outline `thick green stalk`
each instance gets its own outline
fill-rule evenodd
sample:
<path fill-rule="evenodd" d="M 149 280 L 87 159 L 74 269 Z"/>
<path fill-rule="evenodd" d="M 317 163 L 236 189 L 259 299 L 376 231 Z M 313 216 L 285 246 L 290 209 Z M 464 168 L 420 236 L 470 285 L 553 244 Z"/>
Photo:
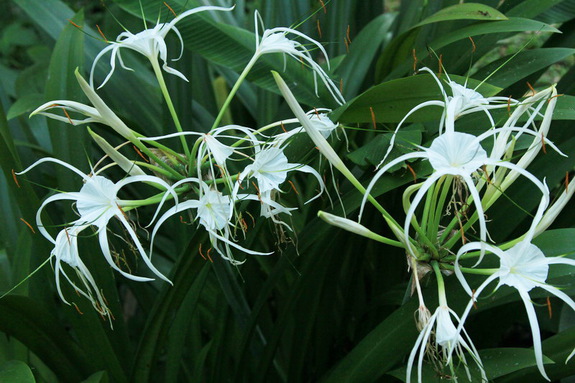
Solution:
<path fill-rule="evenodd" d="M 173 120 L 176 128 L 178 132 L 183 132 L 183 130 L 175 109 L 167 88 L 158 60 L 151 60 L 151 62 L 161 90 Z M 186 157 L 190 159 L 190 152 L 186 141 L 184 136 L 181 136 L 180 138 Z"/>
<path fill-rule="evenodd" d="M 212 126 L 211 130 L 212 130 L 218 127 L 221 121 L 233 98 L 241 85 L 243 81 L 247 76 L 249 72 L 253 67 L 260 55 L 256 54 L 251 59 L 246 66 L 242 72 L 228 95 L 217 116 Z"/>
<path fill-rule="evenodd" d="M 328 142 L 312 125 L 309 119 L 295 98 L 295 97 L 285 82 L 277 72 L 272 72 L 280 90 L 290 108 L 304 128 L 306 132 L 321 152 L 331 164 L 343 174 L 357 190 L 365 196 L 366 190 L 363 186 L 346 166 Z M 391 229 L 399 241 L 407 245 L 405 235 L 402 228 L 388 212 L 369 194 L 368 199 L 373 205 L 380 212 Z"/>
<path fill-rule="evenodd" d="M 437 281 L 438 292 L 439 304 L 441 306 L 447 307 L 447 301 L 444 282 L 443 276 L 440 269 L 439 262 L 435 261 L 431 261 L 431 265 L 435 273 Z"/>

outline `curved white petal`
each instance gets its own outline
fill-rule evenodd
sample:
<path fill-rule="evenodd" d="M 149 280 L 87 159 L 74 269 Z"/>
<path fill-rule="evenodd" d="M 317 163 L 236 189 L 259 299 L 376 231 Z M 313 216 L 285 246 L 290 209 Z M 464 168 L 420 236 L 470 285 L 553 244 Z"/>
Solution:
<path fill-rule="evenodd" d="M 370 193 L 378 179 L 388 170 L 395 165 L 407 160 L 417 158 L 426 158 L 428 157 L 427 153 L 423 152 L 414 152 L 405 154 L 391 161 L 382 168 L 378 170 L 370 182 L 364 194 L 360 207 L 358 222 L 361 221 L 361 217 L 366 203 Z"/>

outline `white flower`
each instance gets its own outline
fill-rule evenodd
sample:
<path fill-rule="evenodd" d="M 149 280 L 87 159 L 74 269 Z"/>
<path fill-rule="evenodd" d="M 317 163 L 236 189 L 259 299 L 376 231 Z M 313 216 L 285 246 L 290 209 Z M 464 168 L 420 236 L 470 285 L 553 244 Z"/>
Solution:
<path fill-rule="evenodd" d="M 76 68 L 75 75 L 82 90 L 94 106 L 94 107 L 73 101 L 63 100 L 58 100 L 47 102 L 36 109 L 29 115 L 41 114 L 56 120 L 66 122 L 73 125 L 80 124 L 85 124 L 95 122 L 110 126 L 112 128 L 123 137 L 129 140 L 135 140 L 135 133 L 114 113 L 88 84 Z M 85 115 L 87 118 L 83 120 L 73 119 L 68 115 L 68 111 Z M 55 108 L 63 110 L 65 115 L 64 117 L 47 111 Z"/>
<path fill-rule="evenodd" d="M 43 162 L 52 162 L 57 163 L 71 170 L 82 177 L 84 184 L 79 192 L 61 192 L 47 198 L 41 205 L 36 214 L 36 221 L 39 231 L 50 241 L 55 242 L 43 224 L 41 216 L 44 207 L 55 201 L 64 200 L 74 201 L 80 217 L 74 222 L 74 226 L 96 226 L 100 247 L 105 258 L 109 265 L 127 278 L 137 281 L 151 281 L 151 278 L 136 276 L 121 270 L 114 261 L 108 240 L 108 232 L 107 225 L 112 218 L 118 219 L 130 237 L 145 264 L 160 278 L 171 283 L 163 274 L 154 267 L 144 249 L 124 210 L 125 206 L 132 208 L 135 204 L 119 199 L 117 194 L 126 185 L 139 182 L 151 183 L 161 186 L 171 193 L 177 202 L 177 196 L 171 187 L 164 181 L 157 177 L 145 175 L 135 176 L 129 176 L 120 181 L 115 183 L 104 177 L 96 175 L 92 176 L 85 174 L 71 165 L 54 158 L 42 158 L 23 171 L 16 174 L 23 174 Z"/>
<path fill-rule="evenodd" d="M 487 382 L 485 372 L 478 352 L 469 336 L 460 324 L 459 332 L 453 323 L 452 316 L 458 324 L 463 323 L 459 318 L 455 312 L 445 305 L 440 305 L 429 319 L 421 331 L 411 352 L 408 360 L 406 380 L 407 383 L 411 382 L 411 376 L 416 357 L 417 357 L 417 382 L 422 383 L 422 371 L 423 361 L 426 351 L 433 353 L 432 358 L 439 358 L 439 363 L 450 366 L 453 362 L 451 358 L 452 350 L 455 350 L 457 357 L 462 361 L 468 376 L 470 375 L 464 351 L 467 351 L 480 369 L 483 381 Z"/>
<path fill-rule="evenodd" d="M 326 187 L 319 173 L 314 169 L 307 165 L 289 163 L 282 149 L 274 147 L 264 148 L 257 152 L 253 163 L 245 167 L 239 176 L 235 187 L 234 194 L 236 193 L 242 181 L 247 178 L 254 178 L 257 180 L 259 193 L 264 193 L 273 190 L 280 190 L 280 185 L 286 180 L 288 172 L 293 171 L 298 171 L 311 174 L 318 180 L 320 187 L 320 192 L 315 196 L 306 202 L 307 203 L 319 197 Z"/>
<path fill-rule="evenodd" d="M 464 115 L 482 111 L 487 115 L 492 127 L 496 124 L 488 110 L 506 108 L 518 104 L 520 101 L 506 97 L 497 96 L 489 97 L 485 97 L 474 89 L 467 88 L 467 83 L 461 85 L 450 79 L 446 72 L 447 81 L 447 85 L 451 88 L 452 96 L 448 96 L 442 84 L 433 71 L 426 67 L 420 69 L 420 71 L 425 71 L 431 74 L 441 90 L 443 101 L 436 101 L 426 105 L 420 104 L 415 108 L 418 108 L 429 105 L 436 105 L 444 107 L 442 118 L 442 122 L 444 122 L 446 131 L 454 130 L 454 123 L 456 119 Z M 443 128 L 443 123 L 440 126 L 440 133 Z"/>
<path fill-rule="evenodd" d="M 318 48 L 326 60 L 329 70 L 329 61 L 327 53 L 323 47 L 319 42 L 292 28 L 280 27 L 269 29 L 265 29 L 260 39 L 259 32 L 260 25 L 264 28 L 263 22 L 257 10 L 254 15 L 255 23 L 256 47 L 256 51 L 254 56 L 256 59 L 262 55 L 270 53 L 279 53 L 286 54 L 299 61 L 303 61 L 312 68 L 314 77 L 316 96 L 318 92 L 317 85 L 317 77 L 318 75 L 338 104 L 343 105 L 346 101 L 338 88 L 318 63 L 314 61 L 307 47 L 298 41 L 292 40 L 287 37 L 290 34 L 303 39 L 307 42 Z"/>
<path fill-rule="evenodd" d="M 106 304 L 106 302 L 89 270 L 82 261 L 79 255 L 77 238 L 80 232 L 87 228 L 89 225 L 74 225 L 60 231 L 55 240 L 51 237 L 48 239 L 54 243 L 54 248 L 50 255 L 55 258 L 54 266 L 55 280 L 58 293 L 63 302 L 70 305 L 63 294 L 60 285 L 60 276 L 63 275 L 65 279 L 69 282 L 76 292 L 90 300 L 93 306 L 103 318 L 108 318 L 111 322 L 112 316 Z M 68 264 L 76 273 L 83 286 L 78 286 L 66 273 L 63 267 L 62 263 Z"/>
<path fill-rule="evenodd" d="M 447 84 L 451 90 L 452 96 L 448 95 L 442 83 L 438 78 L 433 71 L 426 67 L 419 70 L 430 73 L 439 87 L 442 94 L 443 100 L 435 100 L 427 101 L 417 105 L 409 111 L 399 123 L 390 141 L 390 145 L 384 157 L 378 166 L 379 167 L 384 163 L 393 148 L 396 135 L 402 125 L 410 115 L 423 108 L 430 106 L 438 106 L 443 108 L 439 129 L 439 133 L 453 131 L 455 130 L 454 126 L 455 120 L 461 116 L 481 111 L 484 111 L 490 122 L 492 128 L 496 125 L 489 111 L 488 110 L 506 108 L 518 104 L 518 101 L 510 98 L 498 96 L 490 97 L 485 97 L 474 89 L 467 88 L 467 84 L 461 85 L 450 79 L 446 72 Z"/>
<path fill-rule="evenodd" d="M 488 157 L 486 152 L 481 146 L 481 142 L 489 136 L 500 133 L 503 128 L 491 130 L 477 137 L 466 133 L 447 131 L 435 139 L 429 148 L 419 147 L 424 151 L 405 154 L 391 161 L 380 169 L 375 175 L 367 188 L 361 205 L 360 218 L 371 190 L 379 178 L 388 170 L 395 165 L 407 160 L 417 158 L 427 159 L 435 170 L 422 184 L 415 196 L 407 212 L 404 227 L 405 242 L 409 251 L 413 252 L 409 238 L 409 226 L 419 204 L 427 192 L 438 179 L 446 175 L 458 176 L 467 187 L 476 209 L 480 228 L 480 240 L 485 243 L 487 236 L 487 231 L 483 207 L 479 193 L 472 177 L 483 165 L 488 165 L 510 169 L 526 177 L 541 190 L 543 196 L 537 214 L 541 215 L 549 202 L 549 192 L 546 186 L 529 172 L 522 168 L 512 163 Z M 527 134 L 538 135 L 534 132 L 520 128 L 509 128 L 505 130 L 517 130 Z"/>
<path fill-rule="evenodd" d="M 225 259 L 235 266 L 241 264 L 246 261 L 238 261 L 234 258 L 230 246 L 248 254 L 257 255 L 268 255 L 272 253 L 263 253 L 247 249 L 239 245 L 232 240 L 232 236 L 230 228 L 234 226 L 231 221 L 233 217 L 235 200 L 217 190 L 213 189 L 207 184 L 197 178 L 186 178 L 174 184 L 173 188 L 188 183 L 196 183 L 199 187 L 198 191 L 199 199 L 192 199 L 179 203 L 164 213 L 157 221 L 152 233 L 151 242 L 153 247 L 154 238 L 161 225 L 169 218 L 178 213 L 188 210 L 193 209 L 197 210 L 194 220 L 199 220 L 199 224 L 203 226 L 208 233 L 212 244 L 217 252 Z M 221 241 L 224 245 L 219 245 Z"/>
<path fill-rule="evenodd" d="M 559 257 L 546 257 L 540 249 L 531 243 L 528 234 L 528 239 L 523 240 L 508 250 L 504 251 L 491 245 L 485 245 L 489 251 L 499 257 L 501 266 L 474 291 L 471 290 L 462 273 L 458 263 L 461 256 L 467 252 L 480 249 L 483 245 L 479 243 L 468 243 L 459 250 L 455 266 L 456 275 L 467 292 L 472 297 L 461 318 L 461 324 L 465 321 L 478 297 L 488 285 L 495 280 L 499 279 L 498 283 L 494 290 L 497 290 L 500 286 L 505 285 L 515 288 L 523 301 L 531 327 L 534 346 L 534 350 L 537 366 L 542 376 L 549 380 L 544 369 L 540 331 L 534 307 L 528 292 L 537 287 L 541 288 L 565 302 L 571 309 L 575 310 L 575 302 L 566 294 L 557 288 L 546 283 L 550 264 L 559 264 L 575 266 L 575 260 Z M 575 352 L 575 349 L 567 359 L 571 358 Z"/>
<path fill-rule="evenodd" d="M 163 68 L 166 72 L 177 76 L 187 81 L 187 78 L 180 72 L 172 68 L 167 65 L 167 47 L 164 39 L 170 31 L 174 31 L 181 43 L 181 49 L 180 56 L 176 60 L 180 58 L 183 52 L 183 42 L 182 37 L 175 25 L 179 21 L 192 14 L 204 11 L 231 11 L 234 7 L 228 8 L 213 6 L 202 6 L 187 11 L 181 14 L 168 23 L 157 23 L 155 27 L 133 34 L 128 31 L 123 32 L 117 37 L 116 42 L 112 42 L 97 55 L 93 63 L 90 76 L 90 84 L 93 88 L 93 76 L 95 67 L 100 58 L 108 52 L 111 51 L 110 63 L 111 69 L 99 88 L 105 85 L 114 72 L 116 63 L 116 56 L 123 69 L 132 70 L 131 68 L 126 67 L 122 59 L 120 49 L 125 48 L 133 50 L 147 57 L 153 64 L 158 62 L 158 56 L 163 62 Z"/>
<path fill-rule="evenodd" d="M 203 174 L 207 163 L 211 173 L 209 178 L 217 178 L 216 165 L 219 169 L 231 190 L 233 188 L 232 181 L 229 180 L 230 174 L 227 168 L 227 162 L 234 152 L 238 152 L 246 147 L 259 149 L 260 143 L 256 136 L 257 132 L 250 128 L 237 125 L 229 125 L 216 128 L 207 133 L 193 132 L 192 131 L 180 132 L 154 137 L 146 137 L 138 138 L 142 141 L 152 141 L 188 135 L 199 136 L 194 148 L 197 148 L 196 163 L 197 176 L 199 180 L 203 180 Z M 241 132 L 246 136 L 240 140 L 237 135 L 227 134 L 229 132 Z M 234 144 L 228 145 L 224 144 L 221 140 L 231 140 L 235 140 Z M 248 143 L 244 146 L 236 145 L 239 141 Z"/>

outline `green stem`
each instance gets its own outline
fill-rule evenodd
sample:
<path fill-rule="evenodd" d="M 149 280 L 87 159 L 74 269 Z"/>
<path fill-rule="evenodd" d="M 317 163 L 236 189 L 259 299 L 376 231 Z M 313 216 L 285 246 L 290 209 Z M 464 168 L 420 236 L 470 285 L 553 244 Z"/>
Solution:
<path fill-rule="evenodd" d="M 428 236 L 424 229 L 420 226 L 415 216 L 413 216 L 410 223 L 411 225 L 419 235 L 419 240 L 423 242 L 431 252 L 434 258 L 439 258 L 439 254 L 437 249 L 435 245 Z M 402 204 L 405 212 L 409 211 L 410 205 L 410 198 L 415 192 L 421 188 L 422 182 L 411 186 L 406 189 L 402 197 Z M 424 221 L 425 222 L 427 215 L 425 211 L 429 209 L 429 198 L 426 198 L 426 204 L 424 209 Z M 422 260 L 419 257 L 418 260 Z"/>
<path fill-rule="evenodd" d="M 259 54 L 255 54 L 248 63 L 242 72 L 228 95 L 217 116 L 212 126 L 211 130 L 212 130 L 218 127 L 228 107 L 243 81 L 247 76 L 249 72 L 253 67 L 259 57 Z"/>
<path fill-rule="evenodd" d="M 178 132 L 183 132 L 183 130 L 175 109 L 167 88 L 158 60 L 151 60 L 151 62 L 161 90 L 167 105 L 176 128 Z M 186 157 L 190 159 L 190 153 L 185 137 L 181 136 L 180 138 Z"/>
<path fill-rule="evenodd" d="M 469 274 L 482 275 L 487 275 L 489 276 L 500 270 L 495 268 L 491 269 L 477 269 L 471 268 L 459 267 L 459 271 L 460 270 L 465 273 Z M 444 263 L 440 264 L 441 269 L 453 271 L 456 268 L 452 265 Z"/>
<path fill-rule="evenodd" d="M 444 182 L 441 194 L 439 198 L 439 202 L 436 208 L 435 215 L 435 220 L 433 224 L 433 232 L 429 236 L 435 238 L 438 236 L 438 231 L 442 216 L 445 209 L 447 197 L 448 194 L 451 189 L 452 179 L 453 181 L 453 176 L 447 176 Z M 439 240 L 438 243 L 441 244 L 441 240 Z"/>
<path fill-rule="evenodd" d="M 185 158 L 183 157 L 181 153 L 178 153 L 170 148 L 156 141 L 148 140 L 144 141 L 150 144 L 149 145 L 159 149 L 166 153 L 170 154 L 174 157 L 178 158 L 182 161 L 180 162 L 185 162 Z M 147 137 L 138 133 L 134 134 L 139 138 L 145 138 Z M 177 164 L 177 161 L 172 160 L 171 162 L 174 164 Z"/>
<path fill-rule="evenodd" d="M 119 201 L 124 211 L 128 211 L 135 208 L 142 206 L 157 204 L 163 199 L 166 201 L 173 199 L 172 193 L 168 193 L 166 197 L 167 190 L 163 192 L 165 193 L 160 193 L 145 199 L 137 200 L 121 200 Z M 185 185 L 185 184 L 174 190 L 178 195 L 187 191 L 191 188 L 190 185 Z"/>
<path fill-rule="evenodd" d="M 133 139 L 135 140 L 130 140 L 142 153 L 146 155 L 155 162 L 165 169 L 174 177 L 179 180 L 184 178 L 184 176 L 171 167 L 163 161 L 148 148 L 138 139 Z"/>
<path fill-rule="evenodd" d="M 435 261 L 432 261 L 431 264 L 436 276 L 437 282 L 438 291 L 439 305 L 447 307 L 447 301 L 444 282 L 443 276 L 440 269 L 439 262 Z"/>

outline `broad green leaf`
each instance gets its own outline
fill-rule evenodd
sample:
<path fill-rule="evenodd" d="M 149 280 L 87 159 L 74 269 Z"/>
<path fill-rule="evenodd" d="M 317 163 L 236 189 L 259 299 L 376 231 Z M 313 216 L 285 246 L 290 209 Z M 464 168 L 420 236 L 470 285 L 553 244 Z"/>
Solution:
<path fill-rule="evenodd" d="M 575 250 L 575 229 L 569 228 L 563 229 L 549 230 L 536 237 L 533 241 L 543 252 L 547 257 L 556 256 L 561 256 L 567 254 L 572 254 Z"/>
<path fill-rule="evenodd" d="M 0 300 L 0 307 L 2 314 L 0 321 L 0 330 L 22 342 L 42 360 L 58 377 L 62 382 L 78 382 L 92 372 L 84 352 L 73 340 L 56 318 L 39 303 L 29 298 L 22 296 L 9 295 Z"/>
<path fill-rule="evenodd" d="M 520 18 L 510 18 L 506 20 L 492 23 L 478 23 L 463 27 L 442 35 L 431 42 L 430 45 L 433 49 L 437 50 L 457 41 L 471 37 L 488 34 L 501 33 L 521 32 L 534 31 L 538 32 L 561 33 L 558 29 L 545 23 L 538 21 Z"/>
<path fill-rule="evenodd" d="M 526 368 L 531 367 L 536 365 L 535 357 L 532 350 L 528 349 L 514 348 L 499 348 L 495 349 L 487 349 L 479 351 L 480 357 L 487 375 L 488 379 L 495 379 Z M 471 356 L 467 355 L 468 366 L 471 374 L 471 379 L 470 381 L 463 366 L 456 370 L 457 381 L 463 383 L 481 382 L 481 373 Z M 428 363 L 424 363 L 422 371 L 422 382 L 437 383 L 444 382 L 447 377 L 452 374 L 446 366 L 443 372 L 434 371 Z M 390 372 L 391 375 L 405 382 L 406 380 L 406 367 Z M 544 364 L 553 364 L 552 360 L 544 355 Z M 415 368 L 412 374 L 416 373 Z M 454 364 L 457 364 L 457 358 Z"/>
<path fill-rule="evenodd" d="M 548 0 L 544 1 L 538 0 L 526 0 L 522 1 L 518 1 L 516 6 L 506 12 L 507 16 L 531 18 L 535 18 L 542 13 L 554 6 L 564 1 L 565 0 Z"/>
<path fill-rule="evenodd" d="M 375 166 L 379 165 L 386 153 L 393 133 L 385 133 L 378 135 L 372 140 L 365 145 L 347 155 L 350 160 L 356 164 L 362 166 L 366 166 L 370 165 Z M 402 154 L 413 151 L 416 147 L 415 145 L 420 145 L 422 138 L 422 127 L 414 127 L 410 126 L 397 132 L 394 148 L 390 153 L 387 160 L 390 161 Z"/>
<path fill-rule="evenodd" d="M 16 204 L 21 215 L 20 218 L 26 222 L 35 222 L 36 208 L 39 204 L 38 198 L 31 186 L 29 182 L 22 178 L 14 178 L 13 172 L 21 170 L 23 167 L 6 119 L 4 113 L 2 106 L 0 104 L 0 164 L 9 192 Z M 19 236 L 21 243 L 27 246 L 18 253 L 19 256 L 12 260 L 12 283 L 18 283 L 29 275 L 32 270 L 42 262 L 36 255 L 49 254 L 49 248 L 46 241 L 40 240 L 30 240 L 31 234 L 28 228 L 20 227 L 26 232 L 21 232 Z M 24 294 L 28 291 L 28 285 L 24 285 L 18 289 L 19 293 Z M 11 226 L 12 225 L 25 223 L 20 221 L 10 222 Z M 39 285 L 47 281 L 39 279 Z M 46 292 L 45 287 L 42 287 L 42 291 Z"/>
<path fill-rule="evenodd" d="M 568 95 L 559 96 L 554 112 L 553 117 L 554 120 L 575 120 L 575 96 Z"/>
<path fill-rule="evenodd" d="M 337 75 L 341 76 L 343 87 L 344 96 L 347 97 L 355 96 L 360 88 L 365 78 L 375 56 L 384 41 L 387 39 L 395 17 L 393 14 L 386 13 L 381 15 L 376 18 L 363 28 L 359 34 L 355 37 L 350 47 L 350 52 L 345 57 L 335 71 Z"/>
<path fill-rule="evenodd" d="M 445 21 L 463 20 L 499 21 L 508 19 L 506 16 L 497 10 L 489 6 L 477 3 L 460 3 L 443 9 L 414 26 L 414 28 L 433 23 Z"/>
<path fill-rule="evenodd" d="M 559 381 L 559 379 L 570 377 L 575 374 L 575 364 L 571 362 L 567 362 L 567 358 L 573 349 L 575 342 L 575 327 L 573 327 L 542 341 L 543 350 L 543 354 L 553 360 L 555 363 L 551 365 L 546 365 L 545 369 L 552 381 Z M 496 381 L 498 383 L 540 383 L 546 381 L 539 373 L 536 367 L 530 367 L 513 373 L 507 376 L 501 378 Z"/>
<path fill-rule="evenodd" d="M 71 24 L 67 24 L 64 28 L 57 41 L 50 62 L 48 80 L 46 86 L 46 100 L 79 100 L 83 97 L 74 74 L 75 69 L 82 66 L 84 55 L 84 34 Z M 55 156 L 64 161 L 73 164 L 80 169 L 87 168 L 88 162 L 86 156 L 89 151 L 89 136 L 83 127 L 77 128 L 58 121 L 48 120 L 51 139 Z M 75 190 L 78 186 L 77 182 L 72 181 L 68 169 L 58 168 L 58 186 L 63 190 Z M 84 24 L 84 16 L 82 10 L 70 20 L 80 26 Z"/>
<path fill-rule="evenodd" d="M 368 123 L 373 121 L 373 114 L 376 121 L 382 123 L 400 122 L 411 109 L 424 102 L 432 100 L 442 100 L 441 91 L 432 76 L 425 74 L 390 81 L 374 86 L 332 113 L 332 118 L 343 123 Z M 406 120 L 410 122 L 425 121 L 440 118 L 442 111 L 440 107 L 429 107 L 416 112 Z M 500 89 L 484 82 L 477 90 L 486 97 L 496 94 Z M 479 81 L 468 79 L 468 87 L 472 88 L 479 85 Z M 466 80 L 458 76 L 451 76 L 454 81 L 463 84 Z"/>
<path fill-rule="evenodd" d="M 547 10 L 542 14 L 537 18 L 548 23 L 562 23 L 566 22 L 575 18 L 575 0 L 567 0 L 560 2 Z"/>
<path fill-rule="evenodd" d="M 405 32 L 393 39 L 391 43 L 387 45 L 379 57 L 376 70 L 376 81 L 381 81 L 389 75 L 394 69 L 403 64 L 407 58 L 412 56 L 412 52 L 415 46 L 415 41 L 420 31 L 422 26 L 429 25 L 433 23 L 450 20 L 481 20 L 486 21 L 489 26 L 492 22 L 506 20 L 507 18 L 498 11 L 490 7 L 484 5 L 473 3 L 465 3 L 452 6 L 441 10 L 412 27 Z"/>
<path fill-rule="evenodd" d="M 505 88 L 538 71 L 544 69 L 553 64 L 575 54 L 575 49 L 565 48 L 539 48 L 520 52 L 507 63 L 508 57 L 502 58 L 482 68 L 473 75 L 477 78 L 485 78 L 489 75 L 489 82 L 500 87 Z"/>
<path fill-rule="evenodd" d="M 40 105 L 44 102 L 45 98 L 43 94 L 36 93 L 32 93 L 19 98 L 16 101 L 9 109 L 7 115 L 7 119 L 10 120 L 23 114 L 29 113 L 36 109 Z"/>
<path fill-rule="evenodd" d="M 83 383 L 107 383 L 109 382 L 108 375 L 105 371 L 100 371 L 93 374 L 82 382 Z"/>
<path fill-rule="evenodd" d="M 11 360 L 0 365 L 0 382 L 35 383 L 36 381 L 32 372 L 29 366 L 25 363 L 21 361 L 17 360 Z"/>
<path fill-rule="evenodd" d="M 194 295 L 196 299 L 200 298 L 201 287 L 204 283 L 209 269 L 200 256 L 189 254 L 196 251 L 196 245 L 192 238 L 189 246 L 183 251 L 181 256 L 173 268 L 174 274 L 171 278 L 174 284 L 173 286 L 165 284 L 162 290 L 155 300 L 154 306 L 147 320 L 145 328 L 140 338 L 137 351 L 135 355 L 131 381 L 148 382 L 152 378 L 151 374 L 154 370 L 172 322 L 172 316 L 178 309 L 190 291 L 195 291 Z"/>
<path fill-rule="evenodd" d="M 19 20 L 5 27 L 2 32 L 2 38 L 0 47 L 7 49 L 10 45 L 19 46 L 28 46 L 37 43 L 37 38 L 34 32 L 31 28 L 24 27 Z"/>
<path fill-rule="evenodd" d="M 412 318 L 418 303 L 412 299 L 409 303 L 399 308 L 383 321 L 374 329 L 347 355 L 322 379 L 320 383 L 343 382 L 351 382 L 355 383 L 370 382 L 375 380 L 404 358 L 405 354 L 412 348 L 417 337 L 417 333 Z"/>

